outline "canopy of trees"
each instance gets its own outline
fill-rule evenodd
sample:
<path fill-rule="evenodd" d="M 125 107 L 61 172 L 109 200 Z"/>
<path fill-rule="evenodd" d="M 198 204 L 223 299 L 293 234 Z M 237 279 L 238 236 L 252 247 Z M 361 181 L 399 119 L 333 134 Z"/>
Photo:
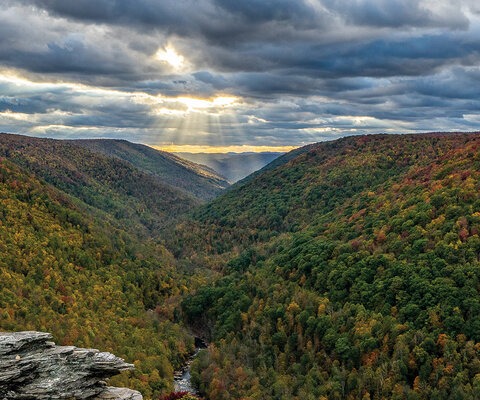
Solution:
<path fill-rule="evenodd" d="M 194 347 L 193 340 L 179 322 L 175 310 L 182 296 L 196 281 L 176 268 L 173 257 L 158 241 L 157 227 L 165 225 L 174 215 L 184 212 L 197 203 L 193 198 L 165 186 L 125 162 L 93 153 L 68 143 L 8 135 L 0 136 L 0 229 L 0 330 L 38 330 L 52 332 L 58 344 L 92 347 L 112 352 L 135 364 L 136 371 L 114 378 L 116 385 L 126 385 L 141 390 L 147 399 L 172 390 L 174 369 L 179 367 Z"/>
<path fill-rule="evenodd" d="M 193 378 L 209 399 L 474 399 L 480 396 L 480 154 L 480 136 L 476 134 L 426 135 L 353 137 L 309 147 L 306 152 L 237 186 L 197 212 L 188 231 L 180 224 L 172 244 L 184 244 L 176 253 L 221 271 L 223 278 L 202 288 L 183 302 L 183 310 L 190 323 L 205 330 L 214 343 L 194 364 Z"/>

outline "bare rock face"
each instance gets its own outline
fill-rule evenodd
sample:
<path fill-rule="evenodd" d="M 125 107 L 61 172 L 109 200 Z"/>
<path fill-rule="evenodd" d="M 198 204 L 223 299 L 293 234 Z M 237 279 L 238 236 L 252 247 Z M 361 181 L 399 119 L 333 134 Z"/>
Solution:
<path fill-rule="evenodd" d="M 94 398 L 97 400 L 142 400 L 142 396 L 139 392 L 124 388 L 107 387 L 106 390 L 96 397 Z"/>
<path fill-rule="evenodd" d="M 0 332 L 0 399 L 20 399 L 24 400 L 69 399 L 142 400 L 141 393 L 128 389 L 107 387 L 104 380 L 124 370 L 133 369 L 133 365 L 127 363 L 110 353 L 99 351 L 95 349 L 84 349 L 71 346 L 57 346 L 51 341 L 52 335 L 48 333 L 38 332 L 26 332 L 6 333 Z"/>

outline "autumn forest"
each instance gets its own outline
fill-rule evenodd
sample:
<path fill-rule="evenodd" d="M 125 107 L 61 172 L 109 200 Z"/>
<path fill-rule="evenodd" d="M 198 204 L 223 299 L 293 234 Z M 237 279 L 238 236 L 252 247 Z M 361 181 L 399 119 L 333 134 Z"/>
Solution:
<path fill-rule="evenodd" d="M 38 330 L 52 332 L 57 343 L 97 348 L 114 353 L 135 364 L 135 370 L 111 379 L 113 384 L 138 389 L 146 399 L 193 398 L 173 394 L 173 375 L 194 351 L 197 336 L 209 344 L 193 361 L 191 375 L 201 397 L 212 400 L 245 399 L 348 399 L 480 399 L 480 135 L 476 133 L 431 133 L 410 135 L 362 135 L 309 145 L 285 154 L 233 186 L 211 169 L 147 147 L 117 140 L 55 140 L 0 134 L 0 330 Z"/>

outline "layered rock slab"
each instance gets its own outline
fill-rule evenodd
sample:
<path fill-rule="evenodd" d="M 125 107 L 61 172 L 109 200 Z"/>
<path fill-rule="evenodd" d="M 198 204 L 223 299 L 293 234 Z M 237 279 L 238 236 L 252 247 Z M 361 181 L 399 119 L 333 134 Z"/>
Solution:
<path fill-rule="evenodd" d="M 128 363 L 112 354 L 94 349 L 85 349 L 72 346 L 56 346 L 50 333 L 27 331 L 10 333 L 0 332 L 0 399 L 24 400 L 69 399 L 142 400 L 141 393 L 128 389 L 107 387 L 104 380 L 125 370 L 133 369 L 133 365 Z"/>

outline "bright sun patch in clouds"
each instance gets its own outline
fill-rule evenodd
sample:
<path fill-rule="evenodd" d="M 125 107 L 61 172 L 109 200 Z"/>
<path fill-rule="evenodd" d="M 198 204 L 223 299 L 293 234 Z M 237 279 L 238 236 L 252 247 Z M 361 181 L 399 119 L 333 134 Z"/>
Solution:
<path fill-rule="evenodd" d="M 182 97 L 176 98 L 179 102 L 186 105 L 190 111 L 196 110 L 203 109 L 224 108 L 233 105 L 239 101 L 238 97 L 230 96 L 216 96 L 218 97 L 208 98 Z"/>
<path fill-rule="evenodd" d="M 182 69 L 185 65 L 185 58 L 176 51 L 172 46 L 169 45 L 164 48 L 160 48 L 155 55 L 156 59 L 167 64 L 173 68 L 174 70 L 178 70 Z"/>
<path fill-rule="evenodd" d="M 201 112 L 211 114 L 218 114 L 225 113 L 230 108 L 239 107 L 242 103 L 241 98 L 235 96 L 223 95 L 221 94 L 206 98 L 186 96 L 171 97 L 160 95 L 155 96 L 144 93 L 137 93 L 131 98 L 136 103 L 150 106 L 155 114 L 159 116 L 164 115 L 185 115 L 189 113 Z"/>

